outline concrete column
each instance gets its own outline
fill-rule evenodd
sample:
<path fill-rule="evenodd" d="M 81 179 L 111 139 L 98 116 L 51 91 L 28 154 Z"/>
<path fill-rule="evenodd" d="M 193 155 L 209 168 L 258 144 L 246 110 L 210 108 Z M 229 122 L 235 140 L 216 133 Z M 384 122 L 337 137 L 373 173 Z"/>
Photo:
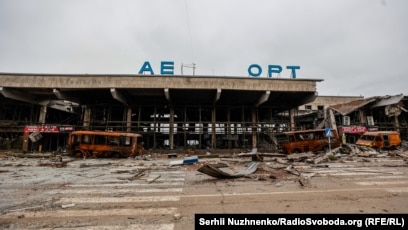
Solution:
<path fill-rule="evenodd" d="M 85 107 L 84 115 L 83 120 L 83 126 L 85 129 L 89 127 L 91 118 L 91 109 L 89 107 Z"/>
<path fill-rule="evenodd" d="M 172 107 L 170 107 L 170 116 L 169 121 L 170 125 L 168 126 L 170 126 L 169 135 L 169 148 L 172 150 L 174 147 L 174 108 Z"/>
<path fill-rule="evenodd" d="M 227 115 L 227 125 L 226 130 L 227 128 L 227 133 L 228 149 L 231 149 L 231 144 L 232 134 L 231 129 L 230 114 L 230 108 L 228 108 Z"/>
<path fill-rule="evenodd" d="M 28 150 L 28 145 L 29 135 L 28 130 L 25 129 L 24 131 L 23 140 L 23 144 L 22 149 L 23 153 L 26 153 Z"/>
<path fill-rule="evenodd" d="M 294 118 L 295 116 L 295 109 L 291 109 L 289 110 L 290 126 L 290 130 L 293 131 L 295 130 L 295 122 Z"/>
<path fill-rule="evenodd" d="M 400 129 L 399 120 L 397 115 L 394 116 L 394 121 L 395 131 L 400 132 Z"/>
<path fill-rule="evenodd" d="M 126 124 L 127 129 L 126 127 L 127 132 L 130 132 L 131 131 L 131 127 L 132 123 L 131 124 L 132 118 L 132 111 L 131 107 L 128 107 L 127 110 L 127 117 L 126 115 L 127 121 L 127 126 Z"/>
<path fill-rule="evenodd" d="M 41 105 L 40 108 L 39 120 L 37 121 L 41 124 L 45 124 L 46 122 L 47 107 L 43 105 Z"/>
<path fill-rule="evenodd" d="M 367 122 L 367 120 L 365 112 L 362 110 L 360 110 L 358 111 L 360 124 L 364 124 L 368 125 Z"/>
<path fill-rule="evenodd" d="M 254 107 L 251 112 L 251 116 L 252 124 L 251 123 L 252 129 L 252 148 L 257 148 L 257 129 L 256 114 L 256 110 Z"/>
<path fill-rule="evenodd" d="M 212 109 L 211 120 L 213 121 L 211 122 L 212 126 L 212 148 L 215 149 L 216 149 L 216 110 L 214 106 Z"/>

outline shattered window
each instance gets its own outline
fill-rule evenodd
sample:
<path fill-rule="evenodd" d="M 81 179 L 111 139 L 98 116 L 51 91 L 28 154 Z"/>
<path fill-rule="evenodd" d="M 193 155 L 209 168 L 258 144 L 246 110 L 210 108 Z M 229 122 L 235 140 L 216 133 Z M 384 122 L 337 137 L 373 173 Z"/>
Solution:
<path fill-rule="evenodd" d="M 365 140 L 371 141 L 374 140 L 375 136 L 365 135 L 363 135 L 362 139 Z"/>
<path fill-rule="evenodd" d="M 288 136 L 285 134 L 279 134 L 281 135 L 276 135 L 276 138 L 278 142 L 284 142 L 288 141 Z"/>
<path fill-rule="evenodd" d="M 132 142 L 131 139 L 133 138 L 126 136 L 121 136 L 121 145 L 126 146 L 130 146 Z"/>
<path fill-rule="evenodd" d="M 73 136 L 72 140 L 73 144 L 78 144 L 79 143 L 81 139 L 80 140 L 81 137 L 77 135 Z"/>
<path fill-rule="evenodd" d="M 108 141 L 108 145 L 118 146 L 119 144 L 119 137 L 107 137 Z"/>
<path fill-rule="evenodd" d="M 91 136 L 89 135 L 83 135 L 82 138 L 82 143 L 89 144 L 91 143 Z"/>
<path fill-rule="evenodd" d="M 95 137 L 94 144 L 103 145 L 106 143 L 106 137 L 102 135 L 95 135 Z"/>

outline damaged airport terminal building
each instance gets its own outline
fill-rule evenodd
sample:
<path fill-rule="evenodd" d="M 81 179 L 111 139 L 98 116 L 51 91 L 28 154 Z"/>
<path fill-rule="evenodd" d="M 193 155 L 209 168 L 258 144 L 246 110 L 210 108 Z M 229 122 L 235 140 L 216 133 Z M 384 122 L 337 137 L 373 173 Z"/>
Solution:
<path fill-rule="evenodd" d="M 350 142 L 355 141 L 352 137 L 365 131 L 376 130 L 395 130 L 400 132 L 402 139 L 407 140 L 408 98 L 403 95 L 373 97 L 369 98 L 357 97 L 318 96 L 316 85 L 321 79 L 203 76 L 185 75 L 63 74 L 0 73 L 0 149 L 15 149 L 29 152 L 36 151 L 58 151 L 64 149 L 69 133 L 76 130 L 94 130 L 139 133 L 143 135 L 144 148 L 148 150 L 167 149 L 193 149 L 246 150 L 256 148 L 261 151 L 276 151 L 274 137 L 277 133 L 302 129 L 332 128 L 347 135 Z"/>

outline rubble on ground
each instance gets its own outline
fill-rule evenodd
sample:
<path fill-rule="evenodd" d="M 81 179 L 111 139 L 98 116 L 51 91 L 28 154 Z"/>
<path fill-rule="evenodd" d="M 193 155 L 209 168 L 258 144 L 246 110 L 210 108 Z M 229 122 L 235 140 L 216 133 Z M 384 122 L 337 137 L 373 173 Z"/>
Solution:
<path fill-rule="evenodd" d="M 310 184 L 310 179 L 316 175 L 305 169 L 324 167 L 330 168 L 329 163 L 333 162 L 337 162 L 341 163 L 349 161 L 357 162 L 376 161 L 380 159 L 402 159 L 405 163 L 398 166 L 408 166 L 407 162 L 408 156 L 408 141 L 403 141 L 401 146 L 397 149 L 387 150 L 380 150 L 353 144 L 343 144 L 339 147 L 327 152 L 308 152 L 286 155 L 278 153 L 270 153 L 258 152 L 255 148 L 249 153 L 236 153 L 228 155 L 219 155 L 208 152 L 204 155 L 177 154 L 160 156 L 159 154 L 152 153 L 151 155 L 139 156 L 132 159 L 138 162 L 139 166 L 146 164 L 145 169 L 133 172 L 134 176 L 123 178 L 125 180 L 137 180 L 144 176 L 144 172 L 150 167 L 158 166 L 154 163 L 158 160 L 169 162 L 165 165 L 160 166 L 169 170 L 173 167 L 183 167 L 187 170 L 195 170 L 208 175 L 217 178 L 226 178 L 233 179 L 237 178 L 256 179 L 261 181 L 268 180 L 278 180 L 286 178 L 296 179 L 302 187 Z M 0 159 L 4 159 L 17 162 L 19 158 L 39 158 L 38 162 L 36 166 L 61 168 L 66 166 L 69 162 L 82 159 L 74 159 L 67 156 L 59 155 L 52 153 L 14 153 L 10 151 L 6 152 L 0 152 Z M 83 168 L 94 167 L 103 167 L 112 163 L 89 164 L 85 161 L 78 166 Z M 256 167 L 248 167 L 256 170 L 244 170 L 254 162 L 257 162 Z M 179 158 L 183 159 L 174 161 L 173 158 Z M 21 162 L 12 165 L 20 166 Z M 153 163 L 147 163 L 148 160 Z M 178 162 L 179 160 L 180 164 L 174 164 Z"/>

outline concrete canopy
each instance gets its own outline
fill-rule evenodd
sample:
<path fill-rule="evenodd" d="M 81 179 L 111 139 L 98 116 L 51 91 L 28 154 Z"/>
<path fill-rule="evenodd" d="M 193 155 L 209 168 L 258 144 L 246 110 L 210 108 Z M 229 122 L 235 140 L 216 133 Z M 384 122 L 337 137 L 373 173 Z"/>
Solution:
<path fill-rule="evenodd" d="M 192 105 L 213 106 L 269 106 L 274 108 L 277 112 L 282 111 L 305 104 L 314 100 L 316 96 L 316 82 L 323 81 L 319 79 L 294 79 L 272 78 L 226 77 L 207 76 L 147 75 L 112 75 L 90 74 L 33 74 L 11 73 L 0 73 L 0 87 L 7 92 L 18 90 L 20 95 L 10 99 L 27 98 L 32 98 L 39 100 L 71 99 L 76 103 L 83 105 L 102 103 L 120 104 L 128 106 L 137 105 L 170 105 L 187 106 Z M 9 98 L 9 93 L 2 96 Z M 26 100 L 27 103 L 32 103 L 32 100 Z"/>

